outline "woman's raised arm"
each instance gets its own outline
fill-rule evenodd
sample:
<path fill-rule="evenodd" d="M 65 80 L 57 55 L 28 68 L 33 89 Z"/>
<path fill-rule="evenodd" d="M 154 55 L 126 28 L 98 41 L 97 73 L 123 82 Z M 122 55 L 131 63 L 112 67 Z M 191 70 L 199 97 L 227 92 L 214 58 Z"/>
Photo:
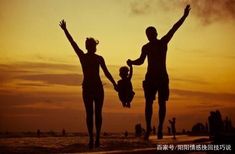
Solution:
<path fill-rule="evenodd" d="M 78 56 L 79 58 L 84 54 L 82 50 L 81 50 L 73 39 L 69 32 L 68 31 L 66 26 L 66 22 L 63 20 L 62 20 L 59 25 L 60 25 L 61 28 L 64 32 L 67 38 L 71 44 L 74 50 Z"/>

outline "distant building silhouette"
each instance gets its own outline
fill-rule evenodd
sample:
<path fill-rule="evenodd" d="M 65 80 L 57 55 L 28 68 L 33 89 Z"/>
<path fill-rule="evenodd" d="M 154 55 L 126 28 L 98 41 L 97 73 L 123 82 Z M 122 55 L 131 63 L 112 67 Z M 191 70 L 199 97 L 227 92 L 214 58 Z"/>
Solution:
<path fill-rule="evenodd" d="M 224 130 L 229 132 L 230 131 L 233 129 L 232 122 L 231 123 L 231 118 L 229 119 L 227 115 L 224 121 Z"/>
<path fill-rule="evenodd" d="M 201 123 L 199 123 L 195 124 L 192 128 L 192 132 L 195 133 L 199 134 L 200 133 L 204 133 L 206 129 L 205 130 L 205 126 Z"/>
<path fill-rule="evenodd" d="M 208 116 L 209 130 L 209 135 L 211 139 L 219 140 L 217 139 L 221 138 L 221 136 L 222 134 L 232 132 L 233 130 L 231 119 L 230 120 L 227 116 L 224 121 L 222 118 L 222 116 L 219 110 L 215 110 L 217 111 L 211 111 L 209 117 Z"/>
<path fill-rule="evenodd" d="M 228 144 L 232 146 L 230 147 L 234 147 L 235 145 L 235 130 L 232 125 L 231 118 L 230 119 L 227 117 L 223 120 L 222 116 L 219 110 L 215 110 L 217 111 L 211 111 L 209 117 L 208 116 L 209 130 L 209 136 L 212 141 L 213 144 Z"/>
<path fill-rule="evenodd" d="M 207 132 L 209 132 L 208 123 L 206 121 L 205 126 L 206 133 Z"/>

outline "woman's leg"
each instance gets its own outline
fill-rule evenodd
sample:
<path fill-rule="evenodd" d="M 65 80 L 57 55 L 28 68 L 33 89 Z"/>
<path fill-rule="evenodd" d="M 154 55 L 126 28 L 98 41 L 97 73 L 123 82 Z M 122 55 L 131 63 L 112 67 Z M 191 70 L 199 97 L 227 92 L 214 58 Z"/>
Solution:
<path fill-rule="evenodd" d="M 103 105 L 104 95 L 103 86 L 102 88 L 99 88 L 98 92 L 97 90 L 97 94 L 95 98 L 95 116 L 96 132 L 96 139 L 95 146 L 98 147 L 100 146 L 99 137 L 100 139 L 100 134 L 102 123 L 102 109 Z"/>
<path fill-rule="evenodd" d="M 92 148 L 93 146 L 93 99 L 92 95 L 90 95 L 87 91 L 83 90 L 83 99 L 86 111 L 86 122 L 88 130 L 89 136 L 89 148 Z"/>

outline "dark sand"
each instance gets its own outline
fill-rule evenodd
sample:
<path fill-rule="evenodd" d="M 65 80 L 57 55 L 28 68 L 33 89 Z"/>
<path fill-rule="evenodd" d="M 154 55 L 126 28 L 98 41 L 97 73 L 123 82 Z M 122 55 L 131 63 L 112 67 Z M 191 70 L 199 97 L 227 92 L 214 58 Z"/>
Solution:
<path fill-rule="evenodd" d="M 125 138 L 118 135 L 110 135 L 108 136 L 103 136 L 101 139 L 101 148 L 96 148 L 91 150 L 87 148 L 87 136 L 58 137 L 34 137 L 0 138 L 0 154 L 9 153 L 20 153 L 24 154 L 29 153 L 35 154 L 56 153 L 101 153 L 99 154 L 108 153 L 142 153 L 146 154 L 157 153 L 166 153 L 163 151 L 156 151 L 157 144 L 171 144 L 175 145 L 180 144 L 206 144 L 210 142 L 207 136 L 188 136 L 184 135 L 178 136 L 176 140 L 172 139 L 172 137 L 168 136 L 164 136 L 164 139 L 160 140 L 157 139 L 156 136 L 151 136 L 149 141 L 146 141 L 141 138 L 136 138 L 132 136 Z M 187 152 L 179 152 L 181 153 L 193 153 L 187 150 Z M 176 151 L 174 151 L 170 153 L 180 153 Z M 204 153 L 203 151 L 199 153 Z"/>

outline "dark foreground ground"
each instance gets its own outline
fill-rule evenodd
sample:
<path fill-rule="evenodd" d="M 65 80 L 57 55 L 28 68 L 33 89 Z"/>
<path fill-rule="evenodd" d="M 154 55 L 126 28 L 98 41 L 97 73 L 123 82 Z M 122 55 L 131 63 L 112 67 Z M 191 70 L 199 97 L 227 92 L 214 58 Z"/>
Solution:
<path fill-rule="evenodd" d="M 216 153 L 233 153 L 229 150 L 223 149 L 228 147 L 220 147 L 221 149 L 216 152 L 214 150 L 208 151 L 200 149 L 194 150 L 182 150 L 175 148 L 179 145 L 182 149 L 185 146 L 194 146 L 198 145 L 203 146 L 210 144 L 212 144 L 207 136 L 196 136 L 178 135 L 176 141 L 169 136 L 164 136 L 164 139 L 158 140 L 155 136 L 151 136 L 149 141 L 144 141 L 143 138 L 137 138 L 130 136 L 126 138 L 119 135 L 109 135 L 101 138 L 101 148 L 96 148 L 91 150 L 87 148 L 87 136 L 54 137 L 22 137 L 0 138 L 0 154 L 10 153 L 25 154 L 35 154 L 58 153 L 93 153 L 97 154 L 112 153 L 118 154 L 125 153 L 145 154 L 160 153 L 186 153 L 193 154 Z M 174 147 L 174 149 L 171 148 Z"/>

